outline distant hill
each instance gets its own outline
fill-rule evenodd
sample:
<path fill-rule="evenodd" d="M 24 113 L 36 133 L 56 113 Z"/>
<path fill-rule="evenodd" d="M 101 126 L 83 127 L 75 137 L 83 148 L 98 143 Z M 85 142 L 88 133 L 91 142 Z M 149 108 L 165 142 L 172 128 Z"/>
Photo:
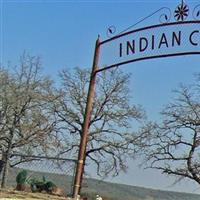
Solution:
<path fill-rule="evenodd" d="M 88 187 L 83 187 L 82 192 L 84 195 L 89 197 L 89 200 L 93 200 L 96 198 L 94 198 L 97 193 L 104 197 L 106 197 L 106 200 L 200 200 L 200 195 L 184 193 L 164 191 L 158 190 L 149 189 L 140 187 L 132 186 L 121 184 L 110 183 L 93 179 L 86 179 L 83 184 L 87 186 Z M 54 182 L 59 186 L 65 189 L 66 194 L 67 194 L 71 193 L 72 183 L 72 178 L 71 176 L 67 176 L 56 174 L 45 173 L 37 172 L 30 171 L 29 174 L 35 177 L 40 177 L 45 176 L 47 180 L 50 180 Z M 10 186 L 16 187 L 14 186 L 16 185 L 15 180 L 16 174 L 18 173 L 19 169 L 12 169 L 10 172 L 9 180 L 8 181 Z"/>
<path fill-rule="evenodd" d="M 109 197 L 109 199 L 116 200 L 200 200 L 200 195 L 184 193 L 156 190 L 139 187 L 126 185 L 122 184 L 118 184 L 105 182 L 89 179 L 87 181 L 88 188 L 84 188 L 84 192 L 87 193 L 95 193 L 95 192 L 100 194 L 103 196 Z"/>

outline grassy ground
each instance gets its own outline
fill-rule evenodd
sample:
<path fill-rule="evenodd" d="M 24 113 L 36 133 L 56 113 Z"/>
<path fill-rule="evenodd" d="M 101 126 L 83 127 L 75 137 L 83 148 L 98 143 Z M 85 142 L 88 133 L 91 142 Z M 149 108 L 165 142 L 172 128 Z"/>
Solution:
<path fill-rule="evenodd" d="M 0 200 L 66 200 L 69 198 L 55 196 L 47 194 L 38 193 L 34 193 L 22 192 L 11 189 L 0 189 Z"/>
<path fill-rule="evenodd" d="M 96 195 L 99 194 L 107 199 L 112 200 L 200 200 L 200 195 L 194 194 L 179 193 L 175 192 L 155 190 L 151 189 L 120 184 L 109 183 L 100 180 L 90 179 L 84 179 L 82 191 L 82 195 L 88 197 L 88 200 L 94 200 Z M 19 193 L 12 190 L 10 191 L 0 191 L 0 200 L 67 200 L 67 198 L 60 198 L 55 196 L 51 196 L 46 194 L 26 193 Z M 73 180 L 73 178 L 69 176 L 57 174 L 38 172 L 28 171 L 29 175 L 41 179 L 44 175 L 48 181 L 52 181 L 59 187 L 63 188 L 65 192 L 65 196 L 70 196 Z M 7 186 L 11 188 L 16 188 L 16 183 L 15 178 L 17 174 L 21 169 L 15 169 L 17 168 L 11 170 L 9 174 Z"/>

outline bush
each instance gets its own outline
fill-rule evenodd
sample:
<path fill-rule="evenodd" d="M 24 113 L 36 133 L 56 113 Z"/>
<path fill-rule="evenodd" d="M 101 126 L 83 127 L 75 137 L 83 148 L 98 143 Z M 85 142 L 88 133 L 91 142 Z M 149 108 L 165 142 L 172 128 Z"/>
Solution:
<path fill-rule="evenodd" d="M 57 187 L 56 186 L 53 182 L 49 181 L 46 181 L 45 177 L 44 176 L 42 180 L 41 180 L 34 178 L 29 180 L 29 183 L 31 187 L 32 192 L 38 192 L 45 191 L 49 193 L 52 191 L 53 187 Z"/>
<path fill-rule="evenodd" d="M 17 184 L 25 184 L 27 180 L 27 171 L 25 170 L 21 170 L 23 171 L 20 171 L 16 177 L 16 180 Z"/>
<path fill-rule="evenodd" d="M 23 170 L 19 172 L 16 177 L 17 187 L 16 185 L 16 190 L 23 191 L 27 190 L 26 189 L 27 175 L 27 171 L 25 170 Z"/>

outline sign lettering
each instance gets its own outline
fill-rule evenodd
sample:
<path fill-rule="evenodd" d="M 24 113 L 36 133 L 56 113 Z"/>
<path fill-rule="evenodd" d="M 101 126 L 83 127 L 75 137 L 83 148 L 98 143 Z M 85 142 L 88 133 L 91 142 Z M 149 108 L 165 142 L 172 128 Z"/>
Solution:
<path fill-rule="evenodd" d="M 100 66 L 107 68 L 111 67 L 141 60 L 163 57 L 166 57 L 183 55 L 200 54 L 200 21 L 189 21 L 185 22 L 175 22 L 167 24 L 163 24 L 146 27 L 128 32 L 114 37 L 104 41 L 100 43 L 101 50 L 100 53 Z"/>

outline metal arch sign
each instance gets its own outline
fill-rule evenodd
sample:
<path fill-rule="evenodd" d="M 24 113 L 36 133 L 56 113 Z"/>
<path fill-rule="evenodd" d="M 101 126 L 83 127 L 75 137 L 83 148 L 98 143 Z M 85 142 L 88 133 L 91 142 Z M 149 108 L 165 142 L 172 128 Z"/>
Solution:
<path fill-rule="evenodd" d="M 169 57 L 187 55 L 191 55 L 200 54 L 200 21 L 190 21 L 176 22 L 145 27 L 127 32 L 104 41 L 100 42 L 100 53 L 99 66 L 104 66 L 101 68 L 97 71 L 101 71 L 105 69 L 121 65 L 142 60 L 165 57 Z"/>
<path fill-rule="evenodd" d="M 73 197 L 76 198 L 80 193 L 86 155 L 85 156 L 90 120 L 92 111 L 95 92 L 95 81 L 98 72 L 114 67 L 125 64 L 142 60 L 157 58 L 190 55 L 200 55 L 200 5 L 197 5 L 192 12 L 194 20 L 192 21 L 186 21 L 186 19 L 189 15 L 189 8 L 182 0 L 182 4 L 178 5 L 174 12 L 174 17 L 176 21 L 169 23 L 171 16 L 171 9 L 164 7 L 154 12 L 143 19 L 140 22 L 152 16 L 165 8 L 169 11 L 170 15 L 163 14 L 159 17 L 164 17 L 166 22 L 163 23 L 129 31 L 126 31 L 109 39 L 102 41 L 98 38 L 96 43 L 92 68 L 89 85 L 86 108 L 85 110 L 84 121 L 82 128 L 82 136 L 80 142 L 79 152 L 73 190 Z M 101 65 L 101 69 L 97 67 Z"/>
<path fill-rule="evenodd" d="M 139 22 L 139 23 L 156 14 L 164 10 L 168 12 L 160 16 L 160 21 L 161 23 L 157 25 L 153 25 L 125 32 L 110 38 L 99 43 L 100 54 L 99 55 L 99 62 L 98 66 L 102 67 L 96 71 L 101 71 L 106 69 L 133 62 L 155 58 L 170 57 L 188 55 L 200 55 L 200 4 L 194 7 L 191 13 L 192 20 L 186 21 L 189 16 L 189 6 L 182 1 L 182 3 L 178 5 L 173 13 L 175 22 L 170 22 L 172 14 L 171 9 L 166 7 L 163 7 L 149 15 Z M 161 19 L 163 17 L 164 23 Z"/>

